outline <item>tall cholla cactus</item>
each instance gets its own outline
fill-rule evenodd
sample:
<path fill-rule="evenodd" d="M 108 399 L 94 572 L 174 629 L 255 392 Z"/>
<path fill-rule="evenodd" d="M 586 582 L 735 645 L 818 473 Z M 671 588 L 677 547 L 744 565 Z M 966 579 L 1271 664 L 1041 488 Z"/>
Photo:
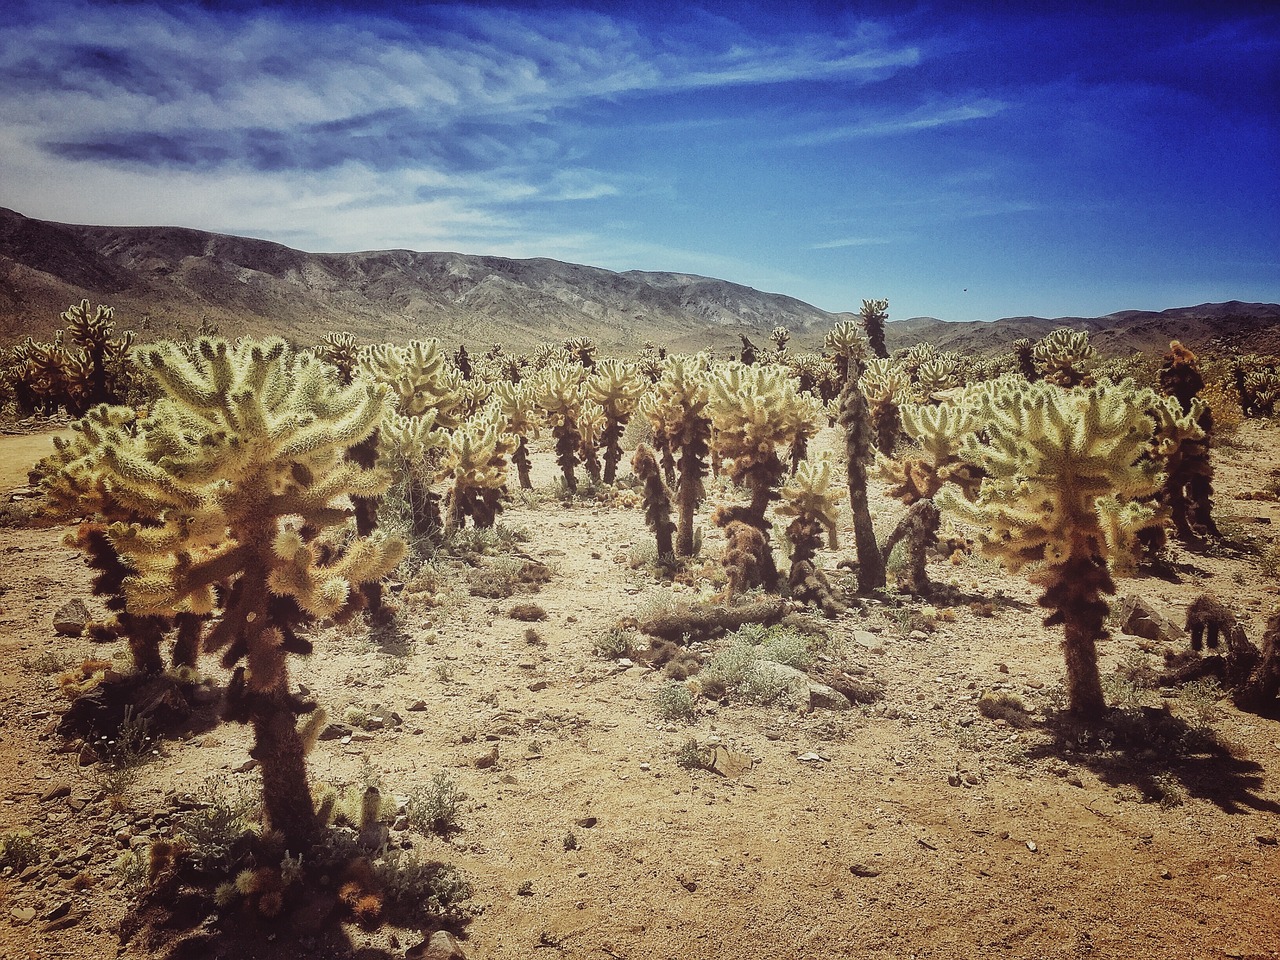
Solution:
<path fill-rule="evenodd" d="M 785 353 L 790 339 L 790 332 L 786 327 L 780 326 L 776 326 L 772 331 L 770 335 L 770 340 L 774 345 L 776 353 L 781 354 Z"/>
<path fill-rule="evenodd" d="M 932 591 L 926 567 L 928 550 L 936 544 L 941 515 L 933 499 L 947 481 L 955 481 L 968 496 L 975 494 L 980 477 L 973 466 L 960 460 L 959 451 L 965 439 L 980 428 L 981 421 L 969 397 L 936 405 L 907 405 L 902 408 L 904 430 L 919 445 L 919 452 L 892 459 L 878 453 L 875 463 L 880 476 L 891 483 L 888 493 L 908 506 L 908 513 L 885 541 L 881 552 L 886 561 L 896 544 L 903 541 L 909 558 L 905 587 L 912 593 L 927 597 Z"/>
<path fill-rule="evenodd" d="M 838 384 L 842 385 L 849 379 L 851 364 L 861 371 L 861 366 L 868 356 L 870 348 L 865 338 L 852 321 L 840 321 L 828 332 L 824 340 L 824 351 L 831 359 L 836 371 Z"/>
<path fill-rule="evenodd" d="M 618 464 L 621 458 L 621 440 L 626 426 L 649 385 L 641 376 L 636 366 L 616 359 L 606 359 L 599 362 L 586 383 L 588 396 L 600 405 L 606 420 L 602 434 L 604 453 L 603 481 L 610 484 L 615 483 Z"/>
<path fill-rule="evenodd" d="M 466 517 L 471 517 L 477 528 L 492 527 L 501 508 L 501 497 L 506 491 L 508 458 L 517 448 L 518 440 L 507 428 L 507 422 L 496 405 L 471 418 L 449 434 L 445 450 L 445 460 L 438 478 L 451 481 L 446 510 L 446 531 L 453 531 L 461 527 Z"/>
<path fill-rule="evenodd" d="M 849 493 L 858 566 L 858 587 L 860 593 L 868 593 L 885 585 L 885 564 L 877 544 L 867 496 L 867 462 L 872 456 L 873 432 L 868 404 L 859 386 L 862 360 L 852 359 L 853 367 L 846 379 L 840 395 L 838 421 L 845 433 L 847 468 L 847 485 Z"/>
<path fill-rule="evenodd" d="M 711 433 L 711 423 L 707 408 L 710 395 L 706 371 L 707 357 L 701 355 L 697 357 L 674 357 L 669 360 L 663 375 L 642 401 L 640 409 L 653 428 L 655 442 L 665 453 L 673 456 L 678 452 L 678 478 L 675 486 L 678 510 L 677 533 L 675 551 L 678 556 L 692 556 L 694 552 L 694 518 L 703 495 L 703 479 L 707 473 Z"/>
<path fill-rule="evenodd" d="M 1041 379 L 1058 386 L 1068 388 L 1093 382 L 1089 372 L 1096 366 L 1098 358 L 1096 349 L 1090 344 L 1088 332 L 1061 328 L 1054 331 L 1034 346 L 1032 353 L 1033 361 Z"/>
<path fill-rule="evenodd" d="M 950 352 L 937 355 L 921 363 L 916 370 L 915 378 L 919 399 L 923 402 L 938 402 L 940 393 L 960 385 L 961 379 L 959 356 Z"/>
<path fill-rule="evenodd" d="M 78 348 L 79 356 L 69 353 L 68 383 L 69 387 L 68 409 L 73 415 L 82 413 L 90 407 L 102 403 L 118 403 L 122 399 L 125 376 L 124 364 L 135 335 L 129 330 L 121 338 L 112 338 L 114 323 L 114 309 L 102 304 L 91 310 L 90 300 L 85 299 L 60 314 L 66 326 L 67 339 L 72 347 Z"/>
<path fill-rule="evenodd" d="M 892 456 L 900 437 L 901 425 L 900 403 L 907 393 L 909 386 L 909 378 L 901 368 L 884 359 L 872 359 L 867 362 L 858 384 L 868 404 L 871 425 L 876 451 L 885 456 Z"/>
<path fill-rule="evenodd" d="M 528 440 L 537 436 L 539 423 L 533 385 L 528 382 L 515 382 L 499 381 L 493 385 L 494 400 L 505 419 L 507 431 L 516 438 L 516 446 L 510 458 L 517 469 L 518 479 L 521 489 L 532 490 L 531 473 L 531 463 L 528 451 Z"/>
<path fill-rule="evenodd" d="M 808 460 L 801 464 L 793 477 L 781 490 L 781 501 L 776 511 L 778 515 L 792 518 L 787 528 L 788 538 L 792 545 L 788 583 L 791 595 L 797 599 L 817 605 L 829 615 L 834 616 L 843 611 L 844 605 L 836 596 L 830 584 L 815 563 L 816 551 L 825 544 L 830 550 L 838 547 L 837 533 L 839 510 L 831 487 L 832 467 L 830 460 L 825 457 L 815 462 Z"/>
<path fill-rule="evenodd" d="M 1020 374 L 1029 382 L 1035 382 L 1041 378 L 1034 361 L 1034 344 L 1029 338 L 1018 338 L 1011 344 L 1014 361 Z"/>
<path fill-rule="evenodd" d="M 347 524 L 352 496 L 374 496 L 386 487 L 389 478 L 344 459 L 345 450 L 372 432 L 382 412 L 382 391 L 370 386 L 337 386 L 314 355 L 290 352 L 283 340 L 227 342 L 202 338 L 190 357 L 172 343 L 138 351 L 138 362 L 156 380 L 162 395 L 134 433 L 107 430 L 101 447 L 84 466 L 117 504 L 145 519 L 111 524 L 107 535 L 131 574 L 122 583 L 130 613 L 166 617 L 222 613 L 203 640 L 206 651 L 223 651 L 223 665 L 237 668 L 227 694 L 227 718 L 254 725 L 253 757 L 261 764 L 266 817 L 294 852 L 306 848 L 317 826 L 305 769 L 305 744 L 295 717 L 314 708 L 289 693 L 287 653 L 310 653 L 310 644 L 294 632 L 305 621 L 351 613 L 363 598 L 358 585 L 387 575 L 404 555 L 403 543 L 383 537 L 358 538 L 341 546 L 322 539 L 326 529 Z"/>
<path fill-rule="evenodd" d="M 593 483 L 600 484 L 602 477 L 602 473 L 598 449 L 606 429 L 606 418 L 602 407 L 585 395 L 579 411 L 578 424 L 580 442 L 578 454 L 589 477 Z"/>
<path fill-rule="evenodd" d="M 1210 408 L 1200 398 L 1192 398 L 1189 407 L 1183 412 L 1178 397 L 1173 397 L 1174 402 L 1162 403 L 1148 413 L 1157 423 L 1151 451 L 1159 461 L 1165 477 L 1157 501 L 1168 510 L 1180 539 L 1189 544 L 1202 544 L 1210 536 L 1219 534 L 1211 515 L 1214 473 L 1210 456 L 1210 438 L 1213 422 Z"/>
<path fill-rule="evenodd" d="M 1159 463 L 1145 455 L 1153 433 L 1153 420 L 1145 413 L 1166 402 L 1149 390 L 1135 390 L 1131 382 L 1065 390 L 1046 383 L 1018 384 L 1006 380 L 990 384 L 983 401 L 984 437 L 969 434 L 961 454 L 985 476 L 972 502 L 948 489 L 941 492 L 938 501 L 978 528 L 979 547 L 1014 572 L 1033 564 L 1032 581 L 1045 589 L 1038 603 L 1053 611 L 1044 624 L 1064 626 L 1064 650 L 1071 711 L 1083 719 L 1098 719 L 1106 708 L 1097 665 L 1096 642 L 1103 637 L 1108 607 L 1103 595 L 1114 593 L 1112 571 L 1125 572 L 1132 566 L 1135 535 L 1152 520 L 1152 509 L 1139 502 L 1159 490 Z"/>
<path fill-rule="evenodd" d="M 585 398 L 585 389 L 582 383 L 583 368 L 562 362 L 548 367 L 539 373 L 535 388 L 535 396 L 556 441 L 555 449 L 558 464 L 561 468 L 565 490 L 575 493 L 578 487 L 575 469 L 582 441 L 579 423 Z"/>
<path fill-rule="evenodd" d="M 798 433 L 812 432 L 823 407 L 814 397 L 799 394 L 787 373 L 778 367 L 748 367 L 734 362 L 713 373 L 707 410 L 714 428 L 713 441 L 717 455 L 730 459 L 729 475 L 734 482 L 746 485 L 752 497 L 748 505 L 718 508 L 713 519 L 722 528 L 737 520 L 758 530 L 763 552 L 758 559 L 762 585 L 771 592 L 778 589 L 778 574 L 769 544 L 770 525 L 765 515 L 768 505 L 779 496 L 778 489 L 786 468 L 777 454 L 779 445 L 790 447 Z"/>
<path fill-rule="evenodd" d="M 873 356 L 881 359 L 889 357 L 885 339 L 885 325 L 888 319 L 888 310 L 889 304 L 887 299 L 875 299 L 869 300 L 863 299 L 860 311 L 860 316 Z"/>

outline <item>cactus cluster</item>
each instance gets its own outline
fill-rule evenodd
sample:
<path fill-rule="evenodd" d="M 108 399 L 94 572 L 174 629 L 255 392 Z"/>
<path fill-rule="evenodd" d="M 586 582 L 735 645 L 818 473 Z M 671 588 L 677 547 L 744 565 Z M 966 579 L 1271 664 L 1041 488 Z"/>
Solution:
<path fill-rule="evenodd" d="M 875 358 L 887 358 L 888 354 L 885 338 L 885 325 L 888 319 L 888 299 L 864 299 L 861 305 L 859 316 L 862 322 L 872 354 Z"/>
<path fill-rule="evenodd" d="M 665 459 L 670 458 L 672 465 L 667 481 L 675 486 L 678 514 L 677 535 L 674 552 L 680 556 L 691 556 L 695 553 L 694 519 L 704 493 L 704 480 L 709 467 L 711 421 L 708 409 L 710 394 L 706 374 L 708 359 L 702 355 L 696 357 L 673 357 L 668 360 L 663 376 L 643 399 L 640 410 L 652 426 L 655 444 Z"/>
<path fill-rule="evenodd" d="M 1058 386 L 1069 388 L 1092 382 L 1091 374 L 1098 361 L 1097 351 L 1091 344 L 1087 332 L 1061 328 L 1052 332 L 1035 345 L 1032 351 L 1032 359 L 1039 379 Z"/>
<path fill-rule="evenodd" d="M 61 407 L 74 416 L 80 416 L 99 403 L 122 403 L 133 381 L 128 359 L 134 340 L 133 332 L 126 331 L 121 337 L 113 337 L 115 325 L 113 308 L 103 305 L 93 307 L 87 298 L 60 314 L 65 326 L 56 332 L 51 341 L 37 341 L 29 336 L 9 351 L 0 365 L 0 373 L 20 413 L 52 412 Z"/>

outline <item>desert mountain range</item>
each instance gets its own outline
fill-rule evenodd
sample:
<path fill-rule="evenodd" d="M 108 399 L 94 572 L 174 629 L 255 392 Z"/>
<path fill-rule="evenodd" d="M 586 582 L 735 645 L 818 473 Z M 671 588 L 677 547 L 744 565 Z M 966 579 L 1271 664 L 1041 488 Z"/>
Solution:
<path fill-rule="evenodd" d="M 635 354 L 647 339 L 684 353 L 711 345 L 736 349 L 743 334 L 761 346 L 779 324 L 793 331 L 792 348 L 813 349 L 832 325 L 855 314 L 827 312 L 796 299 L 716 279 L 677 273 L 610 270 L 548 259 L 521 260 L 451 253 L 398 250 L 316 255 L 271 242 L 174 227 L 116 227 L 63 224 L 37 220 L 0 207 L 0 343 L 11 344 L 26 336 L 47 337 L 60 326 L 59 312 L 83 298 L 115 307 L 120 327 L 136 330 L 142 339 L 192 335 L 206 320 L 226 336 L 276 334 L 311 344 L 332 330 L 348 330 L 361 342 L 401 341 L 431 336 L 452 347 L 462 342 L 474 349 L 497 341 L 516 351 L 572 336 L 591 336 L 606 353 Z M 1000 351 L 1018 337 L 1039 338 L 1060 325 L 1089 330 L 1094 343 L 1107 355 L 1163 349 L 1175 338 L 1199 350 L 1280 352 L 1280 305 L 1231 302 L 1160 311 L 1125 311 L 1098 318 L 1008 318 L 991 322 L 949 322 L 928 317 L 889 322 L 887 333 L 891 349 L 929 339 L 941 348 L 980 355 Z"/>

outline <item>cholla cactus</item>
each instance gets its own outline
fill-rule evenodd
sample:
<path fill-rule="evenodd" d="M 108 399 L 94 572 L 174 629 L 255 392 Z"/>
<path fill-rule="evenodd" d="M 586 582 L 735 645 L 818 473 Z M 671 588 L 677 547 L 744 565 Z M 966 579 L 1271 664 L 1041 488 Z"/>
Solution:
<path fill-rule="evenodd" d="M 1203 544 L 1207 538 L 1219 534 L 1212 517 L 1213 471 L 1210 449 L 1213 420 L 1209 407 L 1199 398 L 1192 398 L 1184 412 L 1180 398 L 1174 397 L 1178 404 L 1161 403 L 1148 413 L 1157 423 L 1151 450 L 1160 463 L 1164 473 L 1164 481 L 1156 499 L 1168 512 L 1180 539 L 1189 544 Z"/>
<path fill-rule="evenodd" d="M 91 310 L 90 301 L 85 299 L 60 314 L 66 326 L 66 338 L 69 343 L 66 372 L 68 413 L 81 414 L 91 406 L 103 403 L 119 403 L 123 398 L 127 378 L 126 361 L 135 336 L 130 330 L 119 338 L 111 338 L 114 327 L 114 310 L 102 304 Z"/>
<path fill-rule="evenodd" d="M 953 481 L 970 497 L 976 492 L 980 476 L 973 466 L 960 459 L 959 451 L 966 439 L 980 428 L 981 420 L 970 397 L 938 405 L 907 405 L 902 411 L 905 430 L 918 445 L 918 452 L 893 459 L 877 454 L 876 463 L 880 476 L 891 483 L 888 493 L 909 506 L 908 513 L 886 540 L 880 553 L 886 562 L 895 545 L 905 539 L 909 558 L 906 585 L 908 591 L 926 597 L 932 592 L 926 566 L 928 549 L 936 544 L 940 516 L 933 499 L 947 481 Z"/>
<path fill-rule="evenodd" d="M 495 406 L 472 418 L 449 434 L 438 479 L 450 482 L 446 513 L 446 531 L 451 532 L 460 528 L 467 517 L 471 517 L 477 528 L 491 528 L 501 507 L 501 498 L 506 491 L 508 459 L 517 448 L 518 440 L 507 428 L 507 422 L 499 408 Z"/>
<path fill-rule="evenodd" d="M 555 437 L 557 462 L 561 469 L 566 492 L 576 492 L 578 484 L 575 472 L 582 441 L 579 422 L 585 397 L 585 390 L 581 376 L 583 368 L 562 363 L 547 368 L 539 374 L 535 387 L 535 397 Z"/>
<path fill-rule="evenodd" d="M 564 340 L 563 349 L 573 361 L 579 364 L 588 371 L 594 370 L 597 363 L 596 359 L 597 347 L 593 339 L 588 337 L 578 337 Z"/>
<path fill-rule="evenodd" d="M 352 384 L 360 364 L 361 352 L 353 335 L 347 332 L 334 332 L 326 335 L 316 349 L 319 358 L 333 367 L 338 371 L 340 384 Z"/>
<path fill-rule="evenodd" d="M 1052 384 L 1068 388 L 1093 382 L 1090 374 L 1098 359 L 1097 350 L 1090 344 L 1088 332 L 1082 331 L 1073 331 L 1067 328 L 1060 328 L 1048 335 L 1034 347 L 1032 355 L 1035 366 L 1042 379 Z"/>
<path fill-rule="evenodd" d="M 1029 382 L 1035 382 L 1041 378 L 1034 361 L 1034 344 L 1029 338 L 1018 338 L 1011 344 L 1014 359 L 1019 373 Z"/>
<path fill-rule="evenodd" d="M 777 353 L 781 354 L 785 352 L 790 338 L 790 332 L 784 326 L 776 326 L 770 334 L 770 339 L 774 346 Z"/>
<path fill-rule="evenodd" d="M 836 596 L 830 584 L 815 563 L 816 552 L 825 542 L 828 549 L 836 549 L 839 511 L 831 486 L 832 466 L 829 458 L 802 463 L 792 479 L 781 490 L 782 501 L 776 511 L 778 515 L 792 518 L 787 528 L 788 538 L 792 545 L 788 583 L 791 595 L 797 599 L 815 604 L 833 617 L 844 610 L 844 605 Z"/>
<path fill-rule="evenodd" d="M 959 357 L 953 353 L 942 353 L 922 362 L 916 369 L 915 378 L 919 399 L 924 402 L 936 402 L 940 399 L 939 394 L 961 384 L 961 377 Z"/>
<path fill-rule="evenodd" d="M 671 519 L 671 506 L 669 494 L 662 478 L 659 466 L 652 449 L 642 443 L 637 449 L 632 462 L 633 471 L 643 484 L 643 502 L 646 524 L 655 536 L 659 563 L 668 566 L 673 565 L 675 553 L 673 539 L 675 525 Z"/>
<path fill-rule="evenodd" d="M 602 409 L 606 421 L 602 436 L 604 448 L 604 464 L 603 479 L 605 483 L 614 484 L 618 464 L 621 458 L 621 439 L 626 426 L 648 386 L 634 365 L 614 359 L 607 359 L 598 363 L 593 373 L 586 382 L 587 393 Z"/>
<path fill-rule="evenodd" d="M 876 451 L 885 456 L 892 456 L 900 437 L 901 429 L 900 403 L 907 394 L 910 380 L 901 368 L 884 359 L 869 360 L 858 383 L 868 404 L 871 425 Z"/>
<path fill-rule="evenodd" d="M 578 454 L 592 483 L 599 484 L 602 478 L 601 466 L 598 451 L 599 446 L 607 426 L 606 418 L 602 407 L 592 399 L 584 397 L 580 410 L 578 424 L 580 439 Z"/>
<path fill-rule="evenodd" d="M 1248 416 L 1270 417 L 1274 412 L 1275 405 L 1280 399 L 1280 374 L 1273 370 L 1263 370 L 1247 373 L 1244 378 L 1241 394 Z"/>
<path fill-rule="evenodd" d="M 822 407 L 813 397 L 799 394 L 792 380 L 779 368 L 748 367 L 740 364 L 730 364 L 714 373 L 710 385 L 710 397 L 707 407 L 714 428 L 713 441 L 717 454 L 730 460 L 729 475 L 734 482 L 746 485 L 751 494 L 750 504 L 740 507 L 721 507 L 716 511 L 715 522 L 722 527 L 737 519 L 756 528 L 762 534 L 765 553 L 760 559 L 762 586 L 773 592 L 778 586 L 777 569 L 768 546 L 770 526 L 765 515 L 769 503 L 779 497 L 778 490 L 785 468 L 778 455 L 778 445 L 790 445 L 798 434 L 814 431 Z"/>
<path fill-rule="evenodd" d="M 696 358 L 676 357 L 669 360 L 663 376 L 643 399 L 640 409 L 653 428 L 655 443 L 667 452 L 679 452 L 678 479 L 675 485 L 678 508 L 678 523 L 675 549 L 678 556 L 692 556 L 694 552 L 694 518 L 703 494 L 703 479 L 707 473 L 710 448 L 711 422 L 707 409 L 709 394 L 705 355 Z"/>
<path fill-rule="evenodd" d="M 981 469 L 985 476 L 973 502 L 946 489 L 939 496 L 940 502 L 977 527 L 981 551 L 997 559 L 1014 573 L 1032 564 L 1032 581 L 1044 587 L 1039 603 L 1052 611 L 1045 625 L 1063 624 L 1070 709 L 1081 718 L 1097 719 L 1106 709 L 1096 659 L 1096 642 L 1103 637 L 1108 606 L 1103 597 L 1115 591 L 1111 571 L 1126 572 L 1132 565 L 1135 536 L 1152 518 L 1152 509 L 1140 502 L 1159 489 L 1159 464 L 1146 455 L 1155 424 L 1146 412 L 1167 401 L 1148 390 L 1136 391 L 1130 382 L 1065 391 L 1046 383 L 1016 385 L 1003 380 L 985 391 L 982 438 L 970 433 L 962 449 L 963 457 Z"/>
<path fill-rule="evenodd" d="M 516 439 L 516 448 L 512 455 L 512 462 L 517 468 L 518 478 L 521 489 L 527 490 L 532 489 L 531 474 L 531 464 L 528 452 L 528 440 L 537 436 L 539 423 L 533 386 L 527 382 L 500 382 L 494 384 L 494 399 L 506 421 L 507 429 Z"/>
<path fill-rule="evenodd" d="M 858 384 L 859 376 L 856 370 L 846 379 L 839 403 L 839 422 L 845 433 L 847 461 L 847 477 L 858 566 L 858 583 L 860 592 L 867 593 L 885 585 L 885 565 L 877 543 L 867 497 L 867 479 L 866 464 L 872 455 L 872 430 L 868 405 Z"/>
<path fill-rule="evenodd" d="M 885 325 L 888 318 L 888 299 L 877 299 L 869 300 L 863 299 L 860 311 L 860 316 L 873 355 L 877 358 L 887 358 L 888 354 L 885 339 Z"/>
<path fill-rule="evenodd" d="M 1158 376 L 1161 392 L 1178 400 L 1184 412 L 1190 409 L 1192 401 L 1204 386 L 1204 380 L 1200 370 L 1198 357 L 1176 340 L 1170 343 L 1169 351 L 1163 359 Z"/>
<path fill-rule="evenodd" d="M 465 391 L 461 377 L 447 366 L 445 357 L 436 339 L 412 341 L 404 347 L 386 344 L 370 347 L 363 357 L 363 370 L 373 381 L 387 386 L 392 412 L 404 417 L 416 417 L 432 412 L 436 426 L 451 429 L 458 426 L 464 416 L 463 407 Z"/>
<path fill-rule="evenodd" d="M 266 819 L 294 851 L 308 845 L 316 824 L 306 776 L 304 744 L 296 726 L 297 715 L 315 708 L 289 693 L 287 653 L 310 653 L 310 645 L 294 629 L 307 620 L 351 614 L 363 600 L 358 585 L 386 575 L 403 556 L 404 544 L 385 537 L 356 538 L 341 546 L 323 540 L 324 531 L 348 522 L 351 496 L 374 496 L 389 483 L 384 472 L 366 470 L 344 458 L 346 449 L 371 433 L 381 415 L 383 392 L 369 385 L 337 386 L 314 355 L 291 353 L 283 340 L 227 342 L 201 339 L 190 357 L 172 343 L 138 350 L 138 360 L 162 392 L 148 417 L 127 430 L 100 420 L 101 444 L 61 472 L 69 483 L 91 482 L 116 509 L 133 513 L 142 520 L 112 522 L 105 532 L 129 573 L 122 582 L 128 611 L 138 616 L 222 615 L 202 639 L 206 651 L 223 651 L 223 665 L 237 668 L 227 695 L 227 716 L 255 728 L 254 756 L 261 763 Z"/>
<path fill-rule="evenodd" d="M 852 321 L 840 321 L 829 331 L 824 340 L 824 349 L 827 355 L 831 357 L 837 375 L 836 379 L 839 384 L 845 383 L 850 377 L 851 366 L 855 364 L 858 370 L 868 356 L 871 347 Z"/>

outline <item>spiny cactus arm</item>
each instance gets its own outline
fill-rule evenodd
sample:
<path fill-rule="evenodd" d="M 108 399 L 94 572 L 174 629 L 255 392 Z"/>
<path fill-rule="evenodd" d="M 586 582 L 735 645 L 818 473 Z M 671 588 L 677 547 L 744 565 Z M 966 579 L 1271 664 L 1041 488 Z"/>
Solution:
<path fill-rule="evenodd" d="M 808 519 L 818 523 L 826 533 L 829 549 L 836 549 L 838 542 L 839 509 L 835 494 L 831 488 L 832 466 L 830 459 L 823 457 L 817 461 L 807 460 L 800 464 L 795 475 L 781 489 L 781 502 L 775 510 L 779 515 Z"/>

